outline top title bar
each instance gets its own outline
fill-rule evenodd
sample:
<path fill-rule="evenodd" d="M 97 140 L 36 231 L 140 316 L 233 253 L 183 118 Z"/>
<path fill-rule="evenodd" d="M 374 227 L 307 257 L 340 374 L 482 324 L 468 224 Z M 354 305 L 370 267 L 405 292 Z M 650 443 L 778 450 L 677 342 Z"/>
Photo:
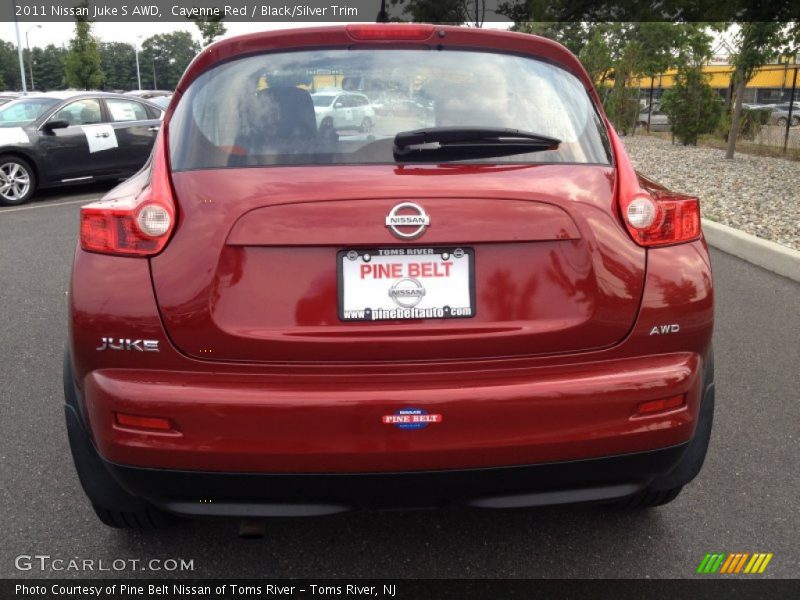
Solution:
<path fill-rule="evenodd" d="M 101 22 L 179 22 L 199 18 L 214 20 L 248 22 L 348 22 L 355 21 L 374 22 L 380 10 L 380 3 L 373 0 L 306 0 L 301 2 L 280 0 L 269 1 L 241 0 L 91 0 L 81 3 L 76 0 L 10 0 L 4 9 L 0 9 L 1 20 L 10 21 L 16 17 L 19 21 L 71 21 L 79 19 Z M 400 19 L 402 10 L 388 2 L 387 10 L 391 18 Z"/>
<path fill-rule="evenodd" d="M 717 0 L 478 0 L 385 0 L 307 0 L 301 1 L 279 0 L 89 0 L 6 0 L 0 3 L 0 21 L 41 22 L 67 22 L 77 19 L 101 22 L 180 22 L 198 18 L 231 22 L 374 22 L 380 18 L 393 21 L 421 21 L 475 24 L 490 22 L 528 21 L 549 22 L 611 22 L 658 21 L 681 22 L 758 21 L 800 21 L 800 3 L 796 0 L 729 0 L 725 2 Z"/>

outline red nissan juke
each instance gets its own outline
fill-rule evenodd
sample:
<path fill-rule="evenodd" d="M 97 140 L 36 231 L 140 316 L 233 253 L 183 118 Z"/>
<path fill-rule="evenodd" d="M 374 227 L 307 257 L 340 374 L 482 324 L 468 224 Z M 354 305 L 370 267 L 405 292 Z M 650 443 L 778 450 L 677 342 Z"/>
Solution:
<path fill-rule="evenodd" d="M 698 474 L 708 448 L 714 407 L 712 276 L 696 198 L 671 192 L 635 172 L 581 63 L 560 44 L 530 35 L 433 25 L 391 24 L 341 26 L 254 34 L 220 41 L 204 50 L 185 71 L 144 170 L 82 210 L 71 284 L 70 336 L 64 371 L 67 428 L 79 479 L 100 519 L 110 527 L 159 527 L 171 516 L 256 518 L 329 514 L 359 508 L 468 506 L 506 508 L 592 501 L 642 508 L 668 503 Z"/>

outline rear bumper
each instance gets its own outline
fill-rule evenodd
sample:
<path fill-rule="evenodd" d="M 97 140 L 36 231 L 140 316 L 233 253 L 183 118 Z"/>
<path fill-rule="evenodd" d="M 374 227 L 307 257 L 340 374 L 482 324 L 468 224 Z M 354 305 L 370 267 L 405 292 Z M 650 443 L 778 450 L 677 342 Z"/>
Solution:
<path fill-rule="evenodd" d="M 687 444 L 646 452 L 595 459 L 501 468 L 388 473 L 332 474 L 267 474 L 200 472 L 135 468 L 105 463 L 116 480 L 130 492 L 169 512 L 193 517 L 266 517 L 327 515 L 356 509 L 436 508 L 465 505 L 483 508 L 512 508 L 611 500 L 631 495 L 643 489 L 657 476 L 671 470 L 684 454 Z"/>
<path fill-rule="evenodd" d="M 611 500 L 629 496 L 643 489 L 657 477 L 674 470 L 684 456 L 689 443 L 651 451 L 603 458 L 512 467 L 389 473 L 295 474 L 229 473 L 140 468 L 115 464 L 101 458 L 91 442 L 74 406 L 69 403 L 66 408 L 66 422 L 81 480 L 93 502 L 108 502 L 108 490 L 119 487 L 134 498 L 141 498 L 166 511 L 190 517 L 278 517 L 327 515 L 357 509 L 438 508 L 463 505 L 484 508 L 511 508 Z M 110 475 L 116 483 L 111 485 L 106 476 Z M 111 501 L 120 501 L 117 493 Z"/>
<path fill-rule="evenodd" d="M 574 461 L 643 452 L 677 446 L 690 440 L 695 430 L 702 388 L 702 360 L 692 352 L 514 371 L 492 371 L 469 376 L 361 377 L 354 381 L 199 373 L 110 369 L 94 371 L 84 379 L 83 412 L 100 455 L 110 463 L 132 467 L 220 473 L 383 473 L 468 469 Z M 114 413 L 169 418 L 175 425 L 174 432 L 160 433 L 119 426 Z M 400 428 L 384 418 L 412 407 L 440 417 L 423 428 Z M 683 396 L 683 406 L 644 417 L 635 414 L 640 402 Z"/>

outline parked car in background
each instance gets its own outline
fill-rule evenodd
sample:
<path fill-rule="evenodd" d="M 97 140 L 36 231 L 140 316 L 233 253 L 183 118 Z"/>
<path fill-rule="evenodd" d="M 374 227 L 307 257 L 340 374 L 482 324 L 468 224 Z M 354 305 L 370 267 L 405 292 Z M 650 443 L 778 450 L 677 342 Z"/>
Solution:
<path fill-rule="evenodd" d="M 770 122 L 779 126 L 785 127 L 789 121 L 790 116 L 789 114 L 790 102 L 771 105 L 772 111 L 770 118 Z M 800 125 L 800 102 L 795 102 L 792 108 L 791 121 L 792 126 Z"/>
<path fill-rule="evenodd" d="M 653 131 L 670 131 L 670 123 L 667 114 L 661 111 L 660 104 L 653 103 L 651 112 L 651 106 L 646 106 L 639 114 L 637 125 L 639 127 L 646 128 L 648 123 L 648 116 L 649 114 L 650 130 Z"/>
<path fill-rule="evenodd" d="M 800 111 L 800 101 L 796 101 L 792 103 L 788 102 L 777 103 L 772 106 L 780 110 L 784 110 L 788 111 L 791 105 L 793 108 L 793 112 Z"/>
<path fill-rule="evenodd" d="M 310 94 L 313 102 L 317 127 L 322 130 L 326 129 L 335 131 L 348 130 L 357 130 L 367 134 L 373 127 L 375 114 L 368 98 L 363 94 L 347 92 L 326 91 Z"/>
<path fill-rule="evenodd" d="M 170 96 L 174 93 L 172 91 L 162 90 L 132 90 L 124 93 L 127 95 L 136 96 L 145 99 L 150 99 L 165 96 Z"/>
<path fill-rule="evenodd" d="M 0 106 L 1 106 L 9 102 L 18 98 L 20 94 L 16 92 L 0 92 Z"/>
<path fill-rule="evenodd" d="M 163 110 L 166 111 L 173 96 L 172 94 L 168 94 L 170 95 L 158 96 L 152 97 L 148 99 L 150 103 L 154 104 Z"/>
<path fill-rule="evenodd" d="M 712 272 L 697 198 L 671 191 L 637 173 L 605 113 L 594 84 L 576 56 L 548 39 L 514 32 L 424 24 L 352 24 L 257 33 L 220 40 L 191 64 L 179 83 L 182 93 L 146 168 L 96 202 L 82 207 L 69 296 L 69 344 L 63 367 L 67 431 L 79 479 L 100 521 L 115 528 L 155 528 L 172 516 L 253 518 L 330 515 L 350 509 L 467 506 L 502 509 L 593 501 L 637 509 L 670 503 L 701 470 L 711 434 L 714 404 Z M 339 112 L 351 111 L 338 122 L 365 127 L 365 95 L 311 92 L 286 82 L 253 92 L 253 81 L 289 82 L 310 71 L 344 73 L 409 91 L 422 79 L 433 104 L 432 124 L 420 129 L 399 118 L 380 121 L 381 135 L 330 136 Z M 684 522 L 698 494 L 658 519 Z M 621 526 L 615 516 L 614 528 L 636 531 L 642 518 Z"/>
<path fill-rule="evenodd" d="M 432 114 L 432 107 L 428 107 L 413 99 L 407 98 L 393 98 L 389 99 L 381 99 L 371 103 L 376 114 L 380 116 L 391 116 L 403 118 L 411 118 L 424 119 L 427 115 Z"/>
<path fill-rule="evenodd" d="M 36 189 L 98 180 L 128 177 L 140 169 L 148 157 L 160 126 L 163 110 L 143 100 L 124 95 L 99 92 L 52 92 L 22 96 L 0 107 L 0 204 L 11 205 L 21 204 L 29 200 Z"/>

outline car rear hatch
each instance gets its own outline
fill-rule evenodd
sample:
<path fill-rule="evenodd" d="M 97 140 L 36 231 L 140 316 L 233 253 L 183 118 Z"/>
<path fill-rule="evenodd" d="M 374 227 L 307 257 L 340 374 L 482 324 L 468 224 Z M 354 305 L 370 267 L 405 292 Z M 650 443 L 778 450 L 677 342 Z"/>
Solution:
<path fill-rule="evenodd" d="M 173 185 L 181 215 L 178 230 L 164 252 L 151 260 L 154 287 L 168 336 L 182 352 L 199 359 L 257 362 L 328 361 L 360 362 L 437 360 L 538 355 L 590 350 L 613 345 L 625 337 L 636 319 L 644 277 L 645 252 L 632 243 L 614 216 L 615 171 L 612 166 L 586 165 L 460 166 L 369 166 L 283 167 L 197 170 L 173 173 Z M 406 279 L 416 279 L 431 301 L 442 306 L 466 301 L 472 311 L 457 318 L 351 319 L 342 312 L 347 291 L 351 305 L 370 295 L 390 305 L 416 302 L 390 289 Z M 416 239 L 399 238 L 386 223 L 394 207 L 411 201 L 423 210 L 429 222 Z M 388 255 L 388 265 L 400 249 L 410 255 L 396 271 L 377 269 L 379 250 Z M 458 279 L 444 275 L 444 263 L 469 260 Z M 368 253 L 379 277 L 357 277 Z M 349 280 L 342 274 L 349 260 L 358 266 Z M 396 227 L 402 236 L 420 228 L 413 224 Z M 401 208 L 396 214 L 417 215 L 417 208 Z"/>
<path fill-rule="evenodd" d="M 219 46 L 243 55 L 201 67 L 214 57 L 200 56 L 196 77 L 181 94 L 167 125 L 172 183 L 180 221 L 166 249 L 150 261 L 156 295 L 170 339 L 186 354 L 201 359 L 258 362 L 318 362 L 419 361 L 554 354 L 609 347 L 624 338 L 636 319 L 644 279 L 645 251 L 633 243 L 618 218 L 615 171 L 603 123 L 586 87 L 591 85 L 573 57 L 551 43 L 527 37 L 446 29 L 446 45 L 419 45 L 433 35 L 433 27 L 391 29 L 373 26 L 357 33 L 341 27 L 324 30 L 332 47 L 320 50 L 315 32 L 247 37 L 250 50 Z M 379 116 L 372 107 L 346 101 L 355 97 L 418 105 L 419 110 Z M 328 89 L 342 96 L 324 115 L 315 112 L 315 98 Z M 525 54 L 538 46 L 544 58 Z M 422 36 L 402 41 L 396 34 Z"/>

